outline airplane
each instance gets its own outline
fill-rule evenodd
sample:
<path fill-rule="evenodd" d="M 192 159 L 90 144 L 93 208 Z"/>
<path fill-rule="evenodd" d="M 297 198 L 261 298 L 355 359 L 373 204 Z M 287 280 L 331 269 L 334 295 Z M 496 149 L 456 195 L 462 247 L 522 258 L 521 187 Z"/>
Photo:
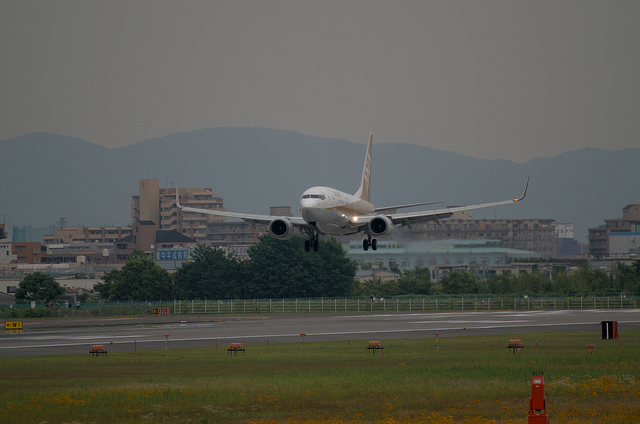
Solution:
<path fill-rule="evenodd" d="M 391 235 L 395 225 L 404 225 L 411 229 L 413 223 L 428 221 L 439 221 L 451 216 L 456 212 L 505 205 L 519 202 L 525 198 L 529 182 L 528 177 L 523 195 L 519 198 L 501 201 L 415 212 L 396 213 L 398 209 L 427 205 L 442 202 L 427 202 L 377 208 L 370 202 L 370 190 L 373 134 L 370 132 L 360 186 L 354 195 L 324 186 L 316 186 L 305 190 L 300 199 L 301 217 L 274 216 L 231 212 L 194 208 L 180 205 L 178 191 L 176 186 L 176 205 L 183 211 L 214 215 L 241 219 L 247 222 L 267 225 L 269 235 L 277 239 L 287 240 L 293 236 L 296 229 L 309 237 L 305 242 L 305 251 L 318 251 L 320 234 L 345 236 L 363 232 L 366 236 L 362 245 L 364 250 L 377 250 L 377 238 Z"/>

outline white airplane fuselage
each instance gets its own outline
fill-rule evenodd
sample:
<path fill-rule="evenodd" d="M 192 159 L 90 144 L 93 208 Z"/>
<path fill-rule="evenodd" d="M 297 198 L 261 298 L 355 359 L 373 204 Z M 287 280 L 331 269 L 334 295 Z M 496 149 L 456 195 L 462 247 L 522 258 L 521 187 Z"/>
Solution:
<path fill-rule="evenodd" d="M 306 190 L 303 194 L 300 200 L 300 208 L 302 217 L 310 226 L 315 227 L 323 233 L 333 235 L 346 235 L 355 233 L 359 231 L 356 224 L 360 216 L 374 213 L 375 209 L 371 203 L 351 194 L 327 187 L 317 186 Z"/>

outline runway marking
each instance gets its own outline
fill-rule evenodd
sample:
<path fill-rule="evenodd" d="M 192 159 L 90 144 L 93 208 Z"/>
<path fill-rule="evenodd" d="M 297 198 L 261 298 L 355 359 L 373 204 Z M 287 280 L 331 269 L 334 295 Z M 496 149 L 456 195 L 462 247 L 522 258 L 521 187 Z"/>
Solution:
<path fill-rule="evenodd" d="M 476 324 L 497 324 L 495 325 L 502 324 L 517 324 L 533 322 L 530 320 L 510 320 L 506 321 L 488 320 L 483 321 L 483 320 L 477 321 L 479 320 L 443 320 L 441 321 L 421 321 L 411 322 L 407 324 L 437 324 L 441 323 L 458 324 L 463 324 L 467 323 Z"/>
<path fill-rule="evenodd" d="M 83 335 L 60 337 L 62 336 L 49 335 L 51 336 L 26 336 L 22 337 L 22 340 L 59 340 L 63 339 L 80 340 L 94 340 L 97 338 L 106 338 L 110 339 L 127 338 L 136 338 L 151 337 L 148 335 L 98 335 L 100 336 L 92 335 Z"/>
<path fill-rule="evenodd" d="M 438 312 L 429 312 L 429 311 L 410 313 L 389 313 L 375 314 L 376 318 L 397 318 L 418 317 L 441 318 L 451 317 L 453 314 L 471 317 L 481 315 L 492 315 L 516 317 L 523 316 L 527 316 L 543 314 L 548 315 L 558 315 L 576 312 L 572 310 L 527 310 L 523 311 L 515 310 L 511 311 L 460 311 Z M 342 319 L 361 319 L 368 315 L 344 315 L 335 318 Z"/>

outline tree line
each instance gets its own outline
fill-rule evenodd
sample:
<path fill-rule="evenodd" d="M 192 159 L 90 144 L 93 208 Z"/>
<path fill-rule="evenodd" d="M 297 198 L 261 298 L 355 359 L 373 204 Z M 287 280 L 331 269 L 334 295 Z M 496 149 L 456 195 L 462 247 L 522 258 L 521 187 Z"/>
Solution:
<path fill-rule="evenodd" d="M 304 252 L 304 238 L 297 237 L 284 241 L 265 236 L 249 248 L 248 259 L 238 259 L 219 249 L 200 244 L 195 248 L 190 261 L 185 263 L 173 274 L 160 267 L 142 251 L 134 251 L 121 269 L 108 272 L 95 287 L 103 300 L 113 301 L 235 299 L 367 296 L 388 297 L 407 295 L 474 294 L 506 294 L 525 293 L 529 294 L 564 293 L 568 294 L 640 292 L 640 260 L 628 265 L 617 263 L 611 276 L 600 270 L 591 270 L 585 265 L 569 272 L 554 267 L 549 275 L 537 272 L 512 275 L 488 276 L 484 282 L 470 273 L 457 271 L 446 276 L 437 284 L 431 283 L 429 268 L 418 268 L 403 272 L 394 269 L 397 277 L 394 281 L 382 283 L 374 278 L 360 282 L 355 280 L 356 264 L 347 258 L 340 244 L 334 239 L 323 240 L 318 252 Z M 35 272 L 25 277 L 16 291 L 16 299 L 49 301 L 65 293 L 54 278 Z"/>
<path fill-rule="evenodd" d="M 185 263 L 172 275 L 157 265 L 142 252 L 133 252 L 121 270 L 111 271 L 103 276 L 104 283 L 97 284 L 95 288 L 104 300 L 113 301 L 175 299 L 183 300 L 202 299 L 236 299 L 314 297 L 334 297 L 354 295 L 356 291 L 355 271 L 357 266 L 346 257 L 341 245 L 334 239 L 322 241 L 319 251 L 312 254 L 304 251 L 304 239 L 297 237 L 284 241 L 264 236 L 248 250 L 249 259 L 238 259 L 222 250 L 205 245 L 198 245 L 194 250 L 190 261 Z"/>

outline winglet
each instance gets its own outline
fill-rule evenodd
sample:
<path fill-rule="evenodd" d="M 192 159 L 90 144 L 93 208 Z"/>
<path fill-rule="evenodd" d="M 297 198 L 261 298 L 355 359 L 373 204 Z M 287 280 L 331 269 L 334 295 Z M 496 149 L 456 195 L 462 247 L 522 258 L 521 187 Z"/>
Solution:
<path fill-rule="evenodd" d="M 179 197 L 179 193 L 178 186 L 176 183 L 176 206 L 180 209 L 182 209 L 183 206 L 180 204 Z"/>
<path fill-rule="evenodd" d="M 530 175 L 529 175 L 526 183 L 524 192 L 522 196 L 522 197 L 515 199 L 514 198 L 514 202 L 518 202 L 524 199 L 526 195 L 530 178 Z"/>
<path fill-rule="evenodd" d="M 360 186 L 358 190 L 354 195 L 368 202 L 370 199 L 370 183 L 371 173 L 372 151 L 372 141 L 373 133 L 370 133 L 365 161 L 363 169 L 362 177 Z"/>

